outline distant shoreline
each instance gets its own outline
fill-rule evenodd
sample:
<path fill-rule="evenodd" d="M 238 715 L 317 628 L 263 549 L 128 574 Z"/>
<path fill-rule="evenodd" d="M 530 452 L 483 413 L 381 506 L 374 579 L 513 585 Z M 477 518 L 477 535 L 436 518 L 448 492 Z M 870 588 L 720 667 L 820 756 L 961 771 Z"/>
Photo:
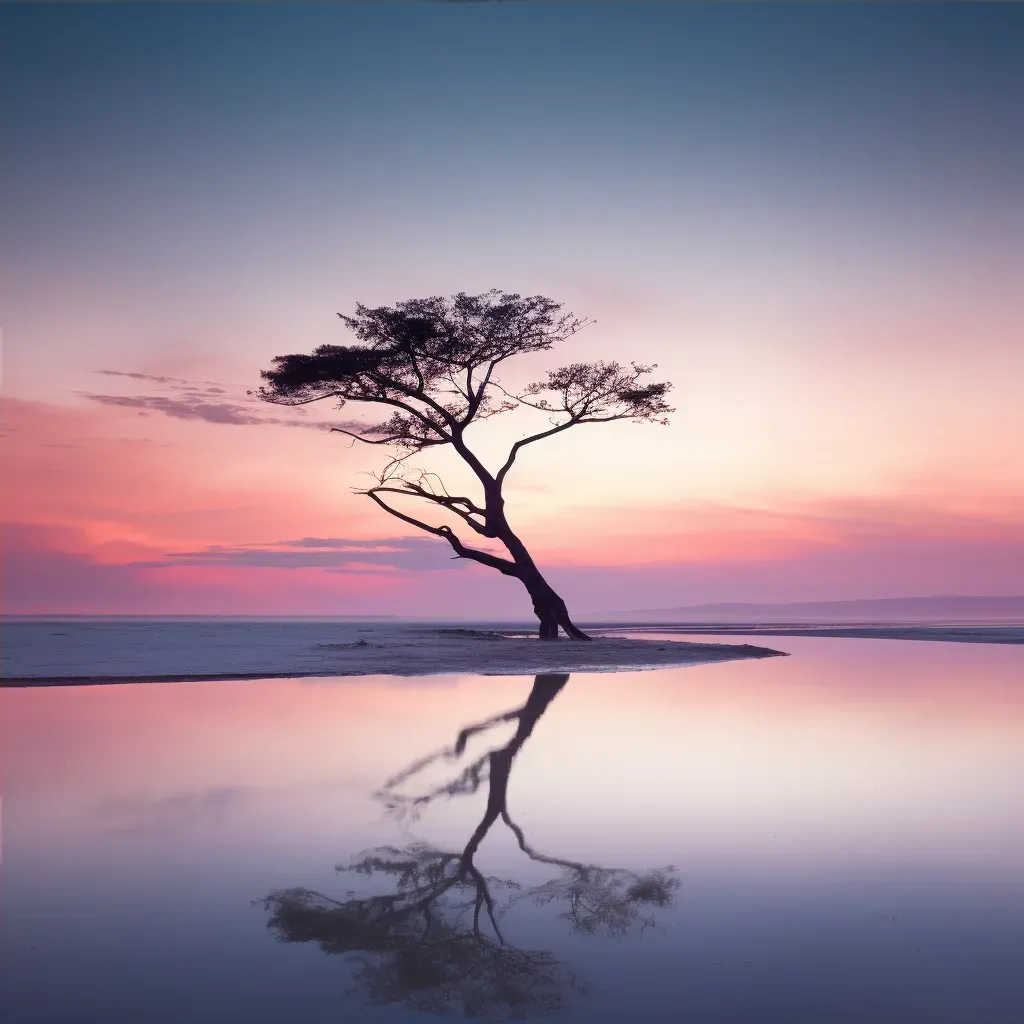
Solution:
<path fill-rule="evenodd" d="M 670 634 L 760 636 L 797 636 L 900 640 L 1019 645 L 1024 643 L 1024 625 L 1013 624 L 929 625 L 884 624 L 868 625 L 769 624 L 707 624 L 654 623 L 641 625 L 591 627 L 597 629 L 635 632 L 652 631 Z"/>

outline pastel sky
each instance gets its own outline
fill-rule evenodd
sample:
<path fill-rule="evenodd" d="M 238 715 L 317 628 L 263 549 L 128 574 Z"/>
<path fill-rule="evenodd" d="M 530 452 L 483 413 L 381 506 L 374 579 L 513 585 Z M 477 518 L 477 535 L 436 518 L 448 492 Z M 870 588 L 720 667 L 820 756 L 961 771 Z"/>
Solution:
<path fill-rule="evenodd" d="M 360 411 L 312 407 L 303 416 L 247 397 L 274 355 L 350 340 L 334 313 L 416 297 L 497 288 L 548 295 L 596 323 L 562 348 L 508 368 L 508 383 L 525 382 L 564 362 L 608 357 L 654 362 L 675 387 L 672 426 L 592 425 L 533 448 L 509 480 L 508 515 L 577 615 L 728 600 L 782 601 L 947 593 L 1019 594 L 1024 567 L 1024 118 L 1024 8 L 1018 5 L 632 5 L 450 4 L 388 5 L 2 5 L 0 19 L 4 506 L 6 612 L 524 615 L 530 610 L 518 583 L 451 559 L 447 545 L 389 519 L 352 490 L 381 457 L 322 428 Z M 524 411 L 481 426 L 475 442 L 490 460 L 537 421 Z"/>

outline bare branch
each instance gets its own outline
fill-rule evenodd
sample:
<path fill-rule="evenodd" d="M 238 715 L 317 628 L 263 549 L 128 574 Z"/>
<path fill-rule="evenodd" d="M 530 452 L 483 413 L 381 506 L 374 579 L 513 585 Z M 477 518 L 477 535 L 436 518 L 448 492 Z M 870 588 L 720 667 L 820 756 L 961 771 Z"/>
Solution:
<path fill-rule="evenodd" d="M 412 439 L 407 435 L 399 434 L 377 438 L 371 437 L 339 427 L 330 427 L 328 432 L 339 432 L 358 441 L 372 445 L 385 445 L 392 444 L 398 446 L 404 446 Z M 449 442 L 440 439 L 434 440 L 428 440 L 416 439 L 417 443 L 416 451 L 422 450 L 422 448 L 434 445 L 447 443 Z"/>
<path fill-rule="evenodd" d="M 477 533 L 486 537 L 496 537 L 495 531 L 488 526 L 486 520 L 486 510 L 467 497 L 450 495 L 439 475 L 419 470 L 412 477 L 399 472 L 400 460 L 392 460 L 384 471 L 374 476 L 378 485 L 371 489 L 377 493 L 392 493 L 420 498 L 440 506 L 458 516 Z M 474 516 L 480 517 L 484 522 L 477 521 Z"/>
<path fill-rule="evenodd" d="M 572 418 L 569 421 L 556 425 L 549 429 L 519 440 L 513 445 L 505 462 L 498 472 L 495 478 L 500 487 L 509 471 L 512 467 L 520 450 L 525 446 L 529 444 L 561 432 L 581 421 Z"/>
<path fill-rule="evenodd" d="M 435 527 L 395 509 L 380 498 L 379 493 L 384 492 L 403 493 L 395 488 L 379 486 L 359 492 L 368 496 L 387 512 L 403 521 L 424 531 L 446 539 L 459 558 L 465 558 L 496 569 L 503 574 L 520 578 L 520 570 L 514 561 L 502 558 L 480 550 L 467 547 L 448 526 Z"/>
<path fill-rule="evenodd" d="M 445 527 L 434 527 L 412 517 L 398 511 L 390 506 L 378 497 L 374 489 L 371 488 L 363 492 L 379 505 L 383 509 L 390 514 L 403 521 L 435 536 L 444 536 Z"/>
<path fill-rule="evenodd" d="M 387 492 L 403 495 L 413 495 L 438 504 L 459 517 L 476 532 L 483 536 L 492 537 L 496 534 L 484 525 L 471 518 L 473 513 L 458 507 L 458 503 L 469 499 L 453 499 L 433 494 L 413 486 L 404 486 L 400 487 L 378 487 L 373 489 L 377 493 Z"/>
<path fill-rule="evenodd" d="M 459 557 L 467 558 L 496 569 L 503 574 L 517 578 L 521 578 L 521 571 L 514 561 L 498 557 L 482 551 L 466 547 L 453 532 L 446 525 L 440 528 L 442 534 L 448 541 Z"/>

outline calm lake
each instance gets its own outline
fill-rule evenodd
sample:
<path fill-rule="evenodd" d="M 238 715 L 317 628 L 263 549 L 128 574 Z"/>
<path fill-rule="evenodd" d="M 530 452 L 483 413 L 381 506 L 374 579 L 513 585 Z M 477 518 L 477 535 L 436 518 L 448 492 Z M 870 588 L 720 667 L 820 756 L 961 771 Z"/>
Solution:
<path fill-rule="evenodd" d="M 1018 1024 L 1024 1017 L 1024 646 L 780 636 L 771 643 L 793 656 L 643 672 L 541 677 L 382 677 L 29 688 L 0 690 L 3 731 L 3 951 L 7 1020 L 13 1024 L 410 1021 L 438 1012 L 500 1018 L 749 1024 L 953 1024 Z"/>

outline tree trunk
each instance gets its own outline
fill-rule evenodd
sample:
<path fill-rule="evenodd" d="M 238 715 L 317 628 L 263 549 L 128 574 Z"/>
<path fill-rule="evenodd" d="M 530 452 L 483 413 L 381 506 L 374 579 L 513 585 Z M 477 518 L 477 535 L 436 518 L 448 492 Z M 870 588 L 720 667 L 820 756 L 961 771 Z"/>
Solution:
<path fill-rule="evenodd" d="M 515 567 L 514 574 L 522 581 L 530 596 L 539 622 L 538 635 L 540 639 L 558 639 L 560 627 L 570 638 L 584 640 L 592 639 L 571 621 L 564 601 L 553 589 L 541 574 L 525 546 L 508 524 L 504 511 L 504 503 L 499 489 L 495 488 L 487 494 L 487 519 L 493 535 L 500 539 L 512 557 Z"/>
<path fill-rule="evenodd" d="M 550 586 L 535 569 L 522 578 L 532 600 L 535 613 L 539 621 L 538 635 L 540 639 L 556 639 L 559 635 L 559 628 L 565 631 L 566 635 L 574 639 L 588 640 L 592 638 L 574 624 L 570 618 L 564 601 Z"/>

